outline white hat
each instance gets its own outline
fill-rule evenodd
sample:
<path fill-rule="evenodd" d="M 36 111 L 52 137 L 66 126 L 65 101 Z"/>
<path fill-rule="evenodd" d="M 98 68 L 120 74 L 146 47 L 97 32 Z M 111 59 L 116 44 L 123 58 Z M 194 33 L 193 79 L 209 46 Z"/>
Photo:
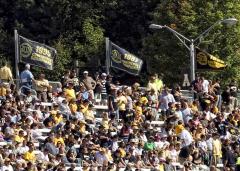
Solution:
<path fill-rule="evenodd" d="M 102 73 L 101 75 L 106 77 L 108 75 L 106 73 Z"/>
<path fill-rule="evenodd" d="M 88 74 L 88 71 L 84 71 L 83 74 Z"/>
<path fill-rule="evenodd" d="M 30 64 L 26 64 L 25 67 L 26 69 L 30 69 Z"/>

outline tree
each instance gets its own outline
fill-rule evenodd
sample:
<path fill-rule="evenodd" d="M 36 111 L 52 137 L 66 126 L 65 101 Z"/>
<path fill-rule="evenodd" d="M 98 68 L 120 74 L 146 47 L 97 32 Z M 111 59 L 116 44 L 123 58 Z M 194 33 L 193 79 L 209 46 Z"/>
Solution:
<path fill-rule="evenodd" d="M 228 1 L 225 3 L 221 3 L 218 1 L 190 1 L 183 0 L 179 1 L 175 0 L 169 0 L 160 3 L 153 13 L 154 18 L 152 22 L 155 23 L 172 27 L 177 31 L 190 38 L 195 38 L 202 32 L 217 21 L 221 19 L 232 17 L 239 18 L 239 13 L 237 9 L 239 9 L 239 4 L 235 1 Z M 144 53 L 148 62 L 149 66 L 152 70 L 152 72 L 160 72 L 165 74 L 164 80 L 168 83 L 176 82 L 181 84 L 183 79 L 183 74 L 189 72 L 189 52 L 171 33 L 165 30 L 154 30 L 152 34 L 147 37 L 144 41 Z M 229 77 L 224 79 L 227 81 L 237 76 L 238 69 L 235 68 L 233 64 L 238 63 L 239 59 L 236 52 L 239 47 L 239 24 L 235 27 L 229 27 L 222 25 L 217 25 L 203 40 L 213 40 L 212 42 L 206 41 L 200 42 L 199 47 L 205 49 L 210 53 L 222 57 L 230 66 L 227 70 L 220 73 L 215 73 L 203 72 L 211 78 L 218 77 L 227 73 Z"/>

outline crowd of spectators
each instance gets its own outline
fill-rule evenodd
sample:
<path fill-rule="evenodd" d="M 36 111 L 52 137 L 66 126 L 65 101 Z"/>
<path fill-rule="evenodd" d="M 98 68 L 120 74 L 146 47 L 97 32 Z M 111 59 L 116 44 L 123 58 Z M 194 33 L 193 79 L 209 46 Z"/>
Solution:
<path fill-rule="evenodd" d="M 170 90 L 155 73 L 149 77 L 149 81 L 145 89 L 138 83 L 128 86 L 122 85 L 117 82 L 113 82 L 113 77 L 104 73 L 97 74 L 93 77 L 85 70 L 79 79 L 75 70 L 65 72 L 58 84 L 54 88 L 43 73 L 35 78 L 31 72 L 28 63 L 20 75 L 22 92 L 18 92 L 12 82 L 13 78 L 11 72 L 7 66 L 3 66 L 0 70 L 0 96 L 1 100 L 0 109 L 1 120 L 0 131 L 0 171 L 68 171 L 75 170 L 80 166 L 83 171 L 95 170 L 100 171 L 114 171 L 122 168 L 129 171 L 134 168 L 136 170 L 146 169 L 162 171 L 181 170 L 192 170 L 196 166 L 204 165 L 213 171 L 222 169 L 227 170 L 239 170 L 240 164 L 239 132 L 240 124 L 240 109 L 238 109 L 237 90 L 237 84 L 233 81 L 222 91 L 220 80 L 211 81 L 199 76 L 192 82 L 191 87 L 195 98 L 189 99 L 183 96 L 180 85 L 174 85 Z M 97 106 L 107 106 L 107 110 L 96 111 Z"/>

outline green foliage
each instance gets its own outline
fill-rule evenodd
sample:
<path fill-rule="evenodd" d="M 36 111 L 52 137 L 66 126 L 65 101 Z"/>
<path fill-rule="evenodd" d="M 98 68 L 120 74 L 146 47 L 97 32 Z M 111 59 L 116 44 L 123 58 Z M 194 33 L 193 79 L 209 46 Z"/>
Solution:
<path fill-rule="evenodd" d="M 171 33 L 165 29 L 159 30 L 151 30 L 148 28 L 149 24 L 154 23 L 169 26 L 189 38 L 195 38 L 201 33 L 218 20 L 233 17 L 240 19 L 240 5 L 239 0 L 227 0 L 223 1 L 194 0 L 190 1 L 184 0 L 167 0 L 163 1 L 153 0 L 91 0 L 87 1 L 81 0 L 10 0 L 6 1 L 0 1 L 0 62 L 7 59 L 14 67 L 14 51 L 13 32 L 16 28 L 21 35 L 38 42 L 44 43 L 57 49 L 58 55 L 54 63 L 54 71 L 48 71 L 44 70 L 49 78 L 55 80 L 59 79 L 65 69 L 70 69 L 74 67 L 74 61 L 79 60 L 80 67 L 98 68 L 103 66 L 105 61 L 105 50 L 104 37 L 108 37 L 114 42 L 139 57 L 143 58 L 147 65 L 143 70 L 139 80 L 146 80 L 146 73 L 156 72 L 164 75 L 164 81 L 169 84 L 172 83 L 181 83 L 183 80 L 183 74 L 189 73 L 189 67 L 190 61 L 189 52 L 185 46 Z M 218 24 L 207 34 L 196 43 L 199 47 L 220 58 L 226 61 L 229 67 L 225 70 L 220 72 L 202 72 L 210 79 L 221 78 L 225 84 L 232 79 L 237 79 L 240 83 L 240 69 L 239 71 L 240 57 L 239 51 L 240 43 L 240 24 L 231 27 L 224 25 Z M 33 67 L 36 74 L 43 71 L 41 68 Z M 122 75 L 122 72 L 113 71 L 117 75 Z"/>
<path fill-rule="evenodd" d="M 217 1 L 209 1 L 205 0 L 201 1 L 196 0 L 192 1 L 180 0 L 182 1 L 172 0 L 168 0 L 159 4 L 157 8 L 152 12 L 154 17 L 152 23 L 167 25 L 184 35 L 190 39 L 195 38 L 205 30 L 219 20 L 233 17 L 240 19 L 239 12 L 240 6 L 239 1 L 231 1 L 229 0 L 224 3 Z M 168 31 L 164 29 L 160 30 L 154 30 L 144 41 L 144 55 L 149 65 L 148 65 L 152 72 L 164 73 L 164 80 L 168 83 L 177 82 L 181 84 L 183 80 L 183 73 L 189 73 L 190 69 L 190 61 L 189 52 L 177 38 Z M 216 24 L 213 29 L 196 43 L 199 47 L 216 56 L 224 60 L 228 64 L 228 68 L 226 70 L 218 72 L 212 72 L 206 71 L 200 73 L 207 75 L 209 79 L 222 78 L 222 82 L 226 84 L 228 82 L 232 79 L 240 80 L 239 65 L 240 64 L 239 51 L 240 34 L 239 33 L 240 29 L 239 24 L 230 27 L 223 24 Z"/>

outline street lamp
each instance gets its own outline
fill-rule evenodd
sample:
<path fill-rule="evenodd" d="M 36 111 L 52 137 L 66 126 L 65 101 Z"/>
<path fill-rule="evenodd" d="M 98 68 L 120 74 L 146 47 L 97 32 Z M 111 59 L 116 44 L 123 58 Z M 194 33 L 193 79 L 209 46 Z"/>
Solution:
<path fill-rule="evenodd" d="M 165 25 L 164 26 L 155 24 L 151 24 L 149 27 L 149 28 L 154 29 L 162 29 L 164 28 L 173 33 L 184 45 L 190 52 L 190 65 L 191 73 L 190 77 L 191 81 L 195 80 L 195 46 L 195 42 L 199 40 L 215 27 L 217 25 L 223 23 L 228 25 L 232 25 L 236 24 L 238 20 L 235 18 L 230 18 L 226 19 L 220 20 L 216 22 L 211 26 L 199 35 L 197 38 L 193 39 L 189 39 L 187 38 L 183 35 L 179 33 L 173 29 Z M 187 46 L 186 41 L 190 43 L 190 45 L 188 45 Z"/>

